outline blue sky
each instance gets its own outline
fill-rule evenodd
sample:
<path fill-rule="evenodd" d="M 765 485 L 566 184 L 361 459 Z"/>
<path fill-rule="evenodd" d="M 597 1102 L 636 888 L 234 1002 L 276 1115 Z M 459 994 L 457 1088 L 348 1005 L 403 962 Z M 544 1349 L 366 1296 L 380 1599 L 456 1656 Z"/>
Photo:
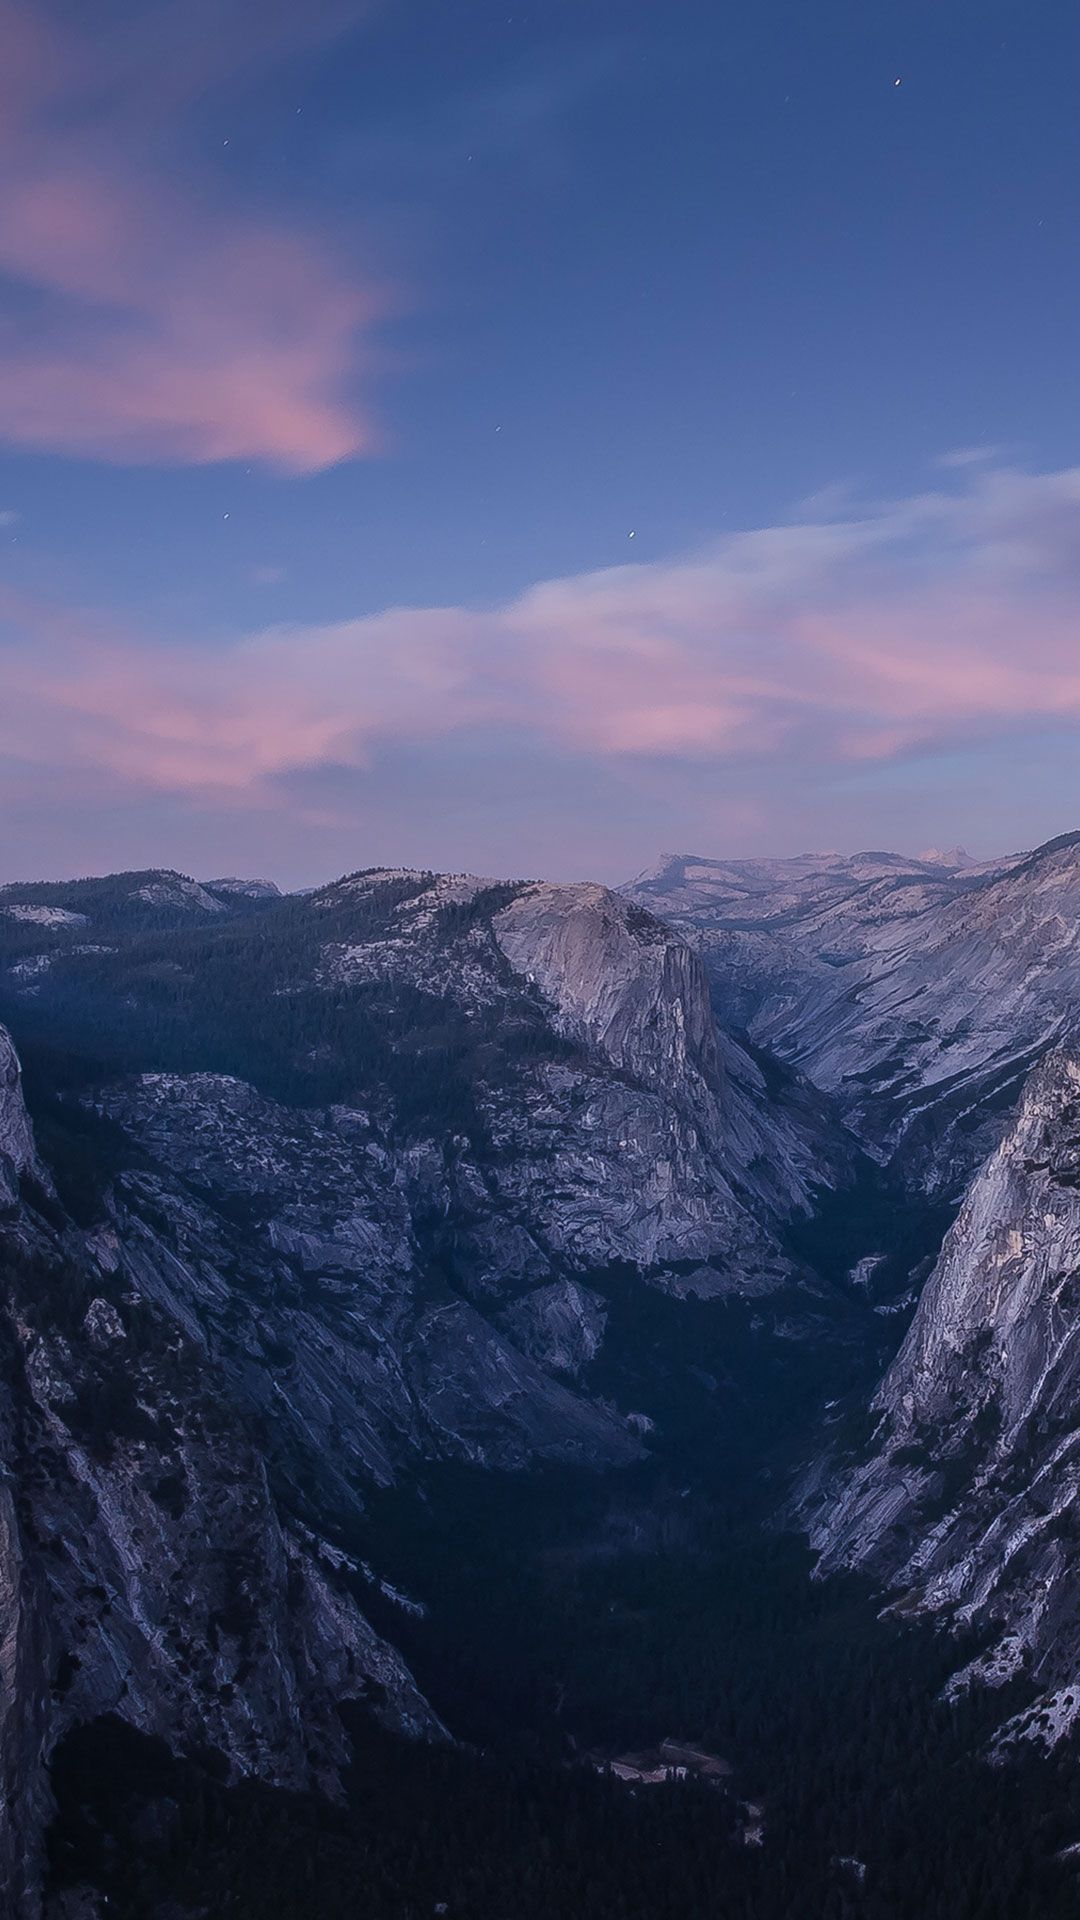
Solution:
<path fill-rule="evenodd" d="M 824 844 L 970 842 L 979 853 L 1030 842 L 1075 824 L 1077 789 L 1077 378 L 1080 15 L 1064 5 L 638 4 L 413 0 L 106 4 L 90 42 L 74 5 L 2 3 L 10 83 L 0 86 L 0 149 L 10 205 L 0 212 L 0 676 L 0 877 L 166 862 L 194 871 L 262 869 L 291 883 L 382 860 L 620 879 L 669 846 L 735 854 Z"/>

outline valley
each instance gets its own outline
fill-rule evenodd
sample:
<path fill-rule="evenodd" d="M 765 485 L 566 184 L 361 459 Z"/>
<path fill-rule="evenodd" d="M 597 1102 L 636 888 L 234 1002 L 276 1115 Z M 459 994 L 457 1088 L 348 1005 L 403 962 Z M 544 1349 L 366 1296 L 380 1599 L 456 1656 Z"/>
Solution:
<path fill-rule="evenodd" d="M 1080 840 L 986 866 L 876 854 L 763 864 L 670 860 L 622 891 L 372 869 L 306 895 L 159 872 L 0 888 L 0 1248 L 3 1261 L 4 1644 L 13 1678 L 0 1725 L 7 1806 L 0 1853 L 18 1920 L 319 1913 L 384 1915 L 706 1915 L 1022 1920 L 1073 1911 L 1080 1786 L 1068 1699 L 1080 1700 L 1074 1559 L 1075 1065 L 1067 1039 L 1080 973 Z M 654 1749 L 674 1735 L 731 1763 L 737 1795 L 689 1778 L 645 1789 L 597 1774 L 590 1755 Z M 743 1845 L 744 1803 L 762 1808 L 763 1844 Z M 484 1822 L 484 1866 L 466 1841 Z"/>

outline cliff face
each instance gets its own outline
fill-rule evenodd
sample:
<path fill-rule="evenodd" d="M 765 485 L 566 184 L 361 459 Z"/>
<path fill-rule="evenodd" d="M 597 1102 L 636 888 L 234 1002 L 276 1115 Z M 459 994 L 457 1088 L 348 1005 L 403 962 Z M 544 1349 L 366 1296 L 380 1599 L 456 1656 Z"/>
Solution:
<path fill-rule="evenodd" d="M 877 1425 L 868 1457 L 856 1466 L 833 1466 L 806 1497 L 813 1538 L 825 1568 L 864 1566 L 902 1595 L 904 1605 L 985 1629 L 992 1645 L 970 1676 L 996 1681 L 1023 1674 L 1036 1702 L 1010 1730 L 1055 1738 L 1080 1715 L 1080 1571 L 1080 1141 L 1080 1054 L 1071 1049 L 1054 1052 L 1028 1079 L 1015 1121 L 972 1183 L 905 1342 L 872 1404 Z"/>
<path fill-rule="evenodd" d="M 495 939 L 513 967 L 555 1005 L 561 1030 L 593 1047 L 611 1063 L 645 1081 L 663 1082 L 689 1102 L 698 1097 L 701 1085 L 719 1091 L 721 1073 L 705 974 L 697 956 L 659 920 L 596 885 L 556 886 L 541 884 L 526 887 L 492 920 Z"/>
<path fill-rule="evenodd" d="M 376 1689 L 375 1708 L 389 1725 L 432 1738 L 443 1732 L 397 1654 L 369 1626 L 356 1599 L 357 1586 L 316 1532 L 285 1517 L 243 1408 L 201 1340 L 162 1296 L 134 1285 L 108 1234 L 81 1234 L 44 1195 L 48 1218 L 9 1196 L 0 1212 L 0 1637 L 0 1880 L 5 1914 L 32 1916 L 39 1910 L 42 1829 L 49 1812 L 47 1759 L 68 1726 L 111 1711 L 180 1748 L 215 1747 L 234 1774 L 332 1791 L 347 1751 L 336 1704 Z M 15 1078 L 5 1089 L 6 1137 L 32 1156 L 32 1139 Z"/>
<path fill-rule="evenodd" d="M 537 1455 L 602 1463 L 634 1458 L 638 1447 L 616 1415 L 570 1393 L 434 1270 L 413 1222 L 410 1204 L 438 1209 L 430 1237 L 438 1241 L 462 1171 L 433 1147 L 396 1159 L 360 1111 L 297 1111 L 267 1100 L 243 1083 L 213 1075 L 149 1075 L 101 1092 L 101 1110 L 122 1124 L 150 1164 L 117 1177 L 109 1197 L 116 1259 L 122 1273 L 205 1345 L 265 1426 L 272 1455 L 295 1480 L 302 1462 L 328 1504 L 359 1511 L 363 1484 L 392 1482 L 403 1465 L 452 1456 L 488 1466 L 520 1467 Z"/>
<path fill-rule="evenodd" d="M 810 1208 L 814 1188 L 844 1183 L 850 1172 L 854 1148 L 819 1101 L 805 1113 L 797 1097 L 772 1094 L 756 1062 L 716 1023 L 706 968 L 695 948 L 651 913 L 599 886 L 558 887 L 543 884 L 526 887 L 491 921 L 496 942 L 516 971 L 552 1005 L 556 1029 L 632 1079 L 639 1091 L 631 1127 L 613 1114 L 618 1136 L 641 1134 L 639 1161 L 627 1185 L 613 1159 L 609 1178 L 650 1205 L 633 1257 L 646 1265 L 664 1258 L 707 1257 L 738 1246 L 732 1231 L 749 1204 L 775 1220 Z M 748 1272 L 763 1258 L 744 1229 L 741 1252 Z M 690 1218 L 676 1220 L 682 1195 Z M 648 1091 L 656 1117 L 649 1126 Z"/>
<path fill-rule="evenodd" d="M 22 1096 L 20 1064 L 9 1035 L 0 1027 L 0 1207 L 13 1205 L 18 1196 L 20 1176 L 37 1170 L 31 1127 Z"/>

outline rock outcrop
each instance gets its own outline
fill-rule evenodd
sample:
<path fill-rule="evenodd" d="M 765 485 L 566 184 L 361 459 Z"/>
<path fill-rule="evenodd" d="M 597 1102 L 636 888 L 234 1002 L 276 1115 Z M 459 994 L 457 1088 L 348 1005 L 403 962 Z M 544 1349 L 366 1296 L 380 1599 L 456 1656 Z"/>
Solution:
<path fill-rule="evenodd" d="M 0 1027 L 0 1208 L 13 1205 L 18 1198 L 20 1177 L 38 1171 L 31 1127 L 22 1096 L 20 1063 L 8 1033 Z"/>
<path fill-rule="evenodd" d="M 1056 1738 L 1080 1716 L 1080 1174 L 1080 1052 L 1058 1049 L 1029 1076 L 1018 1114 L 971 1186 L 920 1301 L 910 1332 L 873 1403 L 874 1433 L 865 1458 L 855 1464 L 834 1462 L 805 1491 L 805 1508 L 823 1569 L 863 1567 L 883 1581 L 904 1607 L 984 1630 L 989 1646 L 966 1677 L 995 1682 L 1022 1675 L 1035 1702 L 1009 1729 Z"/>
<path fill-rule="evenodd" d="M 716 1035 L 704 972 L 696 955 L 655 916 L 634 907 L 603 887 L 585 884 L 557 886 L 541 883 L 521 888 L 509 904 L 493 916 L 494 939 L 513 967 L 557 1009 L 558 1028 L 641 1080 L 664 1083 L 689 1101 L 698 1096 L 699 1084 L 717 1091 L 720 1077 Z"/>

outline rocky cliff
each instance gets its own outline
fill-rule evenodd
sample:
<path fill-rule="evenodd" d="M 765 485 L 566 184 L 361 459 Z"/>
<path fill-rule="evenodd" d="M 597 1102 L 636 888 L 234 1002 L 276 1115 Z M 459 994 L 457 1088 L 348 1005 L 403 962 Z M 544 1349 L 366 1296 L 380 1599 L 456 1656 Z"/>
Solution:
<path fill-rule="evenodd" d="M 510 1468 L 544 1456 L 608 1463 L 633 1458 L 638 1446 L 616 1415 L 572 1394 L 446 1279 L 415 1227 L 412 1209 L 433 1209 L 437 1220 L 423 1234 L 438 1245 L 468 1171 L 431 1144 L 396 1158 L 364 1113 L 355 1109 L 299 1110 L 269 1101 L 244 1082 L 213 1075 L 146 1075 L 99 1092 L 98 1106 L 138 1144 L 145 1164 L 118 1174 L 109 1193 L 110 1239 L 120 1270 L 210 1351 L 265 1429 L 271 1454 L 292 1480 L 312 1485 L 317 1507 L 362 1512 L 364 1484 L 388 1484 L 403 1466 L 450 1456 Z M 551 1271 L 523 1229 L 519 1248 L 508 1233 L 506 1265 Z"/>
<path fill-rule="evenodd" d="M 20 1179 L 27 1174 L 40 1174 L 35 1155 L 32 1132 L 22 1095 L 20 1064 L 9 1035 L 0 1027 L 0 1207 L 12 1206 L 18 1197 Z"/>
<path fill-rule="evenodd" d="M 557 1010 L 559 1028 L 640 1079 L 664 1082 L 692 1099 L 698 1082 L 718 1090 L 720 1075 L 716 1036 L 703 969 L 694 953 L 655 916 L 632 907 L 602 886 L 535 884 L 522 888 L 493 919 L 495 939 L 517 973 L 533 984 Z"/>
<path fill-rule="evenodd" d="M 36 1186 L 27 1201 L 8 1190 L 0 1207 L 0 1755 L 0 1877 L 4 1912 L 23 1918 L 39 1911 L 42 1828 L 49 1812 L 47 1760 L 68 1726 L 111 1712 L 183 1750 L 216 1748 L 232 1775 L 333 1792 L 347 1749 L 337 1705 L 366 1695 L 389 1726 L 438 1738 L 443 1731 L 396 1652 L 369 1626 L 356 1597 L 364 1584 L 280 1494 L 247 1407 L 215 1360 L 188 1304 L 140 1281 L 109 1231 L 80 1231 L 47 1192 Z M 8 1036 L 0 1030 L 7 1160 L 33 1168 L 33 1146 Z"/>
<path fill-rule="evenodd" d="M 1017 1115 L 970 1187 L 900 1352 L 872 1404 L 873 1438 L 862 1461 L 832 1465 L 805 1492 L 813 1539 L 824 1568 L 865 1567 L 886 1584 L 905 1611 L 925 1611 L 983 1632 L 988 1645 L 965 1677 L 996 1683 L 1020 1676 L 1034 1701 L 1007 1729 L 1057 1739 L 1080 1715 L 1080 1565 L 1080 1076 L 1080 1052 L 1056 1050 L 1029 1076 Z"/>
<path fill-rule="evenodd" d="M 525 887 L 492 922 L 496 940 L 515 968 L 555 1008 L 557 1029 L 592 1049 L 643 1086 L 663 1091 L 671 1109 L 692 1118 L 710 1163 L 723 1171 L 732 1189 L 781 1217 L 810 1208 L 815 1187 L 842 1184 L 850 1175 L 854 1149 L 823 1102 L 812 1103 L 810 1114 L 790 1087 L 781 1098 L 746 1051 L 716 1019 L 706 970 L 696 949 L 653 914 L 597 886 L 556 887 L 544 884 Z M 677 1252 L 709 1254 L 723 1245 L 718 1236 L 711 1246 L 699 1232 Z M 721 1196 L 721 1209 L 734 1218 L 737 1208 Z"/>

